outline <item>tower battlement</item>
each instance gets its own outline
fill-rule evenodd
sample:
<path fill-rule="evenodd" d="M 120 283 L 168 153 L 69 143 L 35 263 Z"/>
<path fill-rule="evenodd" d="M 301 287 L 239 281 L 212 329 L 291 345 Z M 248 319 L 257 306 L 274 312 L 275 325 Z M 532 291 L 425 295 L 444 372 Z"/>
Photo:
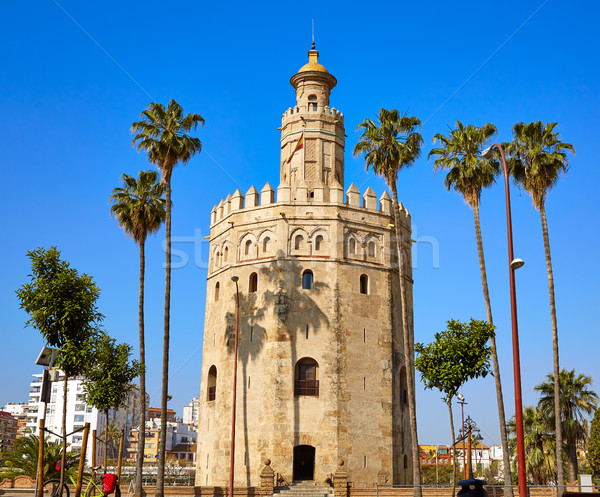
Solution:
<path fill-rule="evenodd" d="M 369 186 L 363 194 L 361 203 L 361 193 L 353 183 L 344 194 L 342 187 L 337 182 L 330 186 L 321 185 L 310 188 L 305 185 L 298 185 L 293 200 L 290 195 L 291 191 L 290 185 L 282 184 L 275 191 L 268 182 L 259 193 L 253 185 L 243 196 L 238 189 L 214 206 L 211 212 L 211 229 L 227 219 L 233 212 L 247 211 L 275 204 L 300 205 L 338 205 L 363 210 L 369 213 L 376 213 L 393 217 L 392 200 L 386 190 L 378 199 L 375 193 Z M 399 205 L 404 224 L 410 225 L 410 214 L 400 201 Z"/>
<path fill-rule="evenodd" d="M 318 112 L 309 111 L 308 106 L 294 106 L 285 111 L 282 116 L 282 121 L 286 120 L 292 116 L 296 116 L 302 113 L 307 113 L 326 114 L 331 116 L 335 119 L 342 121 L 344 120 L 344 114 L 340 111 L 333 107 L 326 106 L 322 108 L 322 112 Z"/>

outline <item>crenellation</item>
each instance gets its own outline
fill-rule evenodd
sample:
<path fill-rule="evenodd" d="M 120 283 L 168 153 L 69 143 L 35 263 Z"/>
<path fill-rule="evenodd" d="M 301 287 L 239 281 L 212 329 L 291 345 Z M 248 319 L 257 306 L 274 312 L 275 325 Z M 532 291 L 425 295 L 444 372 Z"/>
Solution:
<path fill-rule="evenodd" d="M 259 195 L 257 191 L 254 186 L 251 186 L 249 190 L 247 192 L 245 198 L 245 208 L 257 207 L 259 204 Z"/>
<path fill-rule="evenodd" d="M 277 188 L 277 201 L 278 203 L 285 202 L 289 202 L 290 200 L 291 192 L 291 188 L 288 183 L 282 182 Z"/>
<path fill-rule="evenodd" d="M 233 195 L 231 201 L 231 211 L 243 210 L 244 206 L 244 197 L 239 190 L 237 188 Z"/>
<path fill-rule="evenodd" d="M 356 187 L 353 182 L 350 187 L 348 189 L 346 193 L 347 203 L 349 206 L 356 207 L 360 207 L 360 193 L 357 187 Z"/>
<path fill-rule="evenodd" d="M 273 189 L 269 183 L 267 182 L 261 191 L 260 196 L 260 204 L 261 206 L 273 204 L 275 200 L 275 194 Z"/>
<path fill-rule="evenodd" d="M 217 205 L 215 204 L 211 212 L 211 226 L 215 224 L 217 220 Z"/>
<path fill-rule="evenodd" d="M 384 191 L 379 200 L 380 206 L 380 212 L 384 214 L 391 215 L 392 215 L 392 200 L 389 195 L 386 189 Z"/>
<path fill-rule="evenodd" d="M 363 195 L 363 208 L 365 208 L 369 210 L 377 210 L 377 197 L 371 187 L 368 187 L 364 194 Z"/>
<path fill-rule="evenodd" d="M 296 184 L 296 196 L 295 201 L 298 202 L 306 202 L 308 199 L 308 186 L 305 181 L 301 180 Z"/>
<path fill-rule="evenodd" d="M 224 215 L 228 215 L 231 211 L 231 201 L 232 197 L 229 193 L 225 200 L 224 209 Z"/>
<path fill-rule="evenodd" d="M 218 205 L 217 210 L 217 217 L 218 219 L 222 219 L 224 214 L 224 202 L 222 198 Z"/>
<path fill-rule="evenodd" d="M 337 180 L 333 180 L 335 181 L 329 186 L 330 194 L 330 202 L 337 204 L 344 204 L 344 193 L 343 188 Z"/>

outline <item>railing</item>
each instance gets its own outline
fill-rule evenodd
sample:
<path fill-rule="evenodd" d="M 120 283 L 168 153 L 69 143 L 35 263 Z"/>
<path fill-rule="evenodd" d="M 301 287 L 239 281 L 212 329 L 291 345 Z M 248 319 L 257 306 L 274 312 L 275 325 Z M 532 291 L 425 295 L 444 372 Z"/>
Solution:
<path fill-rule="evenodd" d="M 295 396 L 319 396 L 319 380 L 295 380 Z"/>
<path fill-rule="evenodd" d="M 208 401 L 214 401 L 216 397 L 216 386 L 211 386 L 213 387 L 208 387 Z"/>

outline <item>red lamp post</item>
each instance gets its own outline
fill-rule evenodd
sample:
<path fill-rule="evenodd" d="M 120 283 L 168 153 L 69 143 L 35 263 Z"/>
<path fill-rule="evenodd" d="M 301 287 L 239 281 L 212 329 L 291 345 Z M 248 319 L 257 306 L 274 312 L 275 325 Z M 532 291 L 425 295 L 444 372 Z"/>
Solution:
<path fill-rule="evenodd" d="M 513 249 L 512 227 L 508 169 L 507 166 L 504 151 L 498 143 L 495 143 L 482 152 L 482 157 L 488 159 L 493 158 L 492 148 L 496 147 L 500 152 L 505 182 L 506 213 L 507 221 L 508 253 L 511 309 L 514 379 L 516 437 L 517 443 L 518 487 L 520 497 L 527 497 L 527 488 L 524 443 L 523 420 L 521 385 L 520 360 L 517 314 L 517 309 L 514 271 L 524 265 L 523 260 L 514 258 Z"/>
<path fill-rule="evenodd" d="M 229 497 L 233 497 L 234 483 L 234 470 L 235 448 L 235 431 L 236 415 L 237 367 L 238 345 L 238 334 L 239 312 L 239 292 L 238 283 L 239 277 L 233 274 L 230 279 L 235 283 L 236 289 L 236 315 L 235 334 L 234 357 L 233 380 L 232 414 L 231 444 L 230 453 L 230 464 L 229 487 Z"/>
<path fill-rule="evenodd" d="M 464 405 L 467 404 L 463 395 L 461 394 L 457 395 L 458 402 L 461 406 L 461 420 L 462 424 L 461 425 L 462 441 L 463 463 L 463 479 L 467 479 L 466 466 L 465 440 L 464 417 Z"/>

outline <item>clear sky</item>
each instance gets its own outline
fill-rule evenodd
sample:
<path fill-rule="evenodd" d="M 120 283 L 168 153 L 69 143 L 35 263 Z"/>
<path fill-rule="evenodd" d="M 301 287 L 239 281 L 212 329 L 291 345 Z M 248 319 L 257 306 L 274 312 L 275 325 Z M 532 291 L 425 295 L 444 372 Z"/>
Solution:
<path fill-rule="evenodd" d="M 485 317 L 471 210 L 455 192 L 447 192 L 427 157 L 434 133 L 446 133 L 456 120 L 477 125 L 491 122 L 499 128 L 498 140 L 509 140 L 514 122 L 538 120 L 558 122 L 562 140 L 573 144 L 577 152 L 567 173 L 549 195 L 547 209 L 553 260 L 562 366 L 599 378 L 600 328 L 594 314 L 599 301 L 598 225 L 597 186 L 600 182 L 597 148 L 600 110 L 598 3 L 546 1 L 468 2 L 197 2 L 40 0 L 4 3 L 0 19 L 0 42 L 3 54 L 0 75 L 0 120 L 5 211 L 0 275 L 1 357 L 0 403 L 28 401 L 30 375 L 41 369 L 33 364 L 43 343 L 36 329 L 24 329 L 25 313 L 20 310 L 14 291 L 28 279 L 27 250 L 56 245 L 77 270 L 91 274 L 102 290 L 99 306 L 110 334 L 137 347 L 138 250 L 109 215 L 108 197 L 123 173 L 132 175 L 151 166 L 131 146 L 130 125 L 150 101 L 178 100 L 186 112 L 202 113 L 207 125 L 198 132 L 205 150 L 173 175 L 173 248 L 184 256 L 175 258 L 172 289 L 171 406 L 178 412 L 199 390 L 205 292 L 207 235 L 212 206 L 231 192 L 279 182 L 279 130 L 281 114 L 295 102 L 289 79 L 307 60 L 313 17 L 320 60 L 338 80 L 330 102 L 346 115 L 346 187 L 354 182 L 362 192 L 370 185 L 379 196 L 385 188 L 383 181 L 366 173 L 363 161 L 350 153 L 359 136 L 355 127 L 381 107 L 398 108 L 422 119 L 423 158 L 399 176 L 399 195 L 413 219 L 415 328 L 416 340 L 428 343 L 450 318 Z M 538 402 L 533 389 L 553 367 L 546 271 L 540 220 L 527 194 L 512 188 L 515 254 L 527 262 L 517 275 L 524 404 Z M 514 413 L 504 196 L 502 180 L 482 196 L 481 219 L 493 311 L 496 324 L 507 415 Z M 148 383 L 152 406 L 159 406 L 162 344 L 164 230 L 147 243 L 147 301 L 146 316 Z M 466 386 L 467 411 L 481 427 L 485 443 L 500 443 L 493 379 L 489 377 Z M 419 436 L 422 443 L 448 443 L 450 436 L 447 411 L 438 392 L 424 391 L 418 382 Z"/>

